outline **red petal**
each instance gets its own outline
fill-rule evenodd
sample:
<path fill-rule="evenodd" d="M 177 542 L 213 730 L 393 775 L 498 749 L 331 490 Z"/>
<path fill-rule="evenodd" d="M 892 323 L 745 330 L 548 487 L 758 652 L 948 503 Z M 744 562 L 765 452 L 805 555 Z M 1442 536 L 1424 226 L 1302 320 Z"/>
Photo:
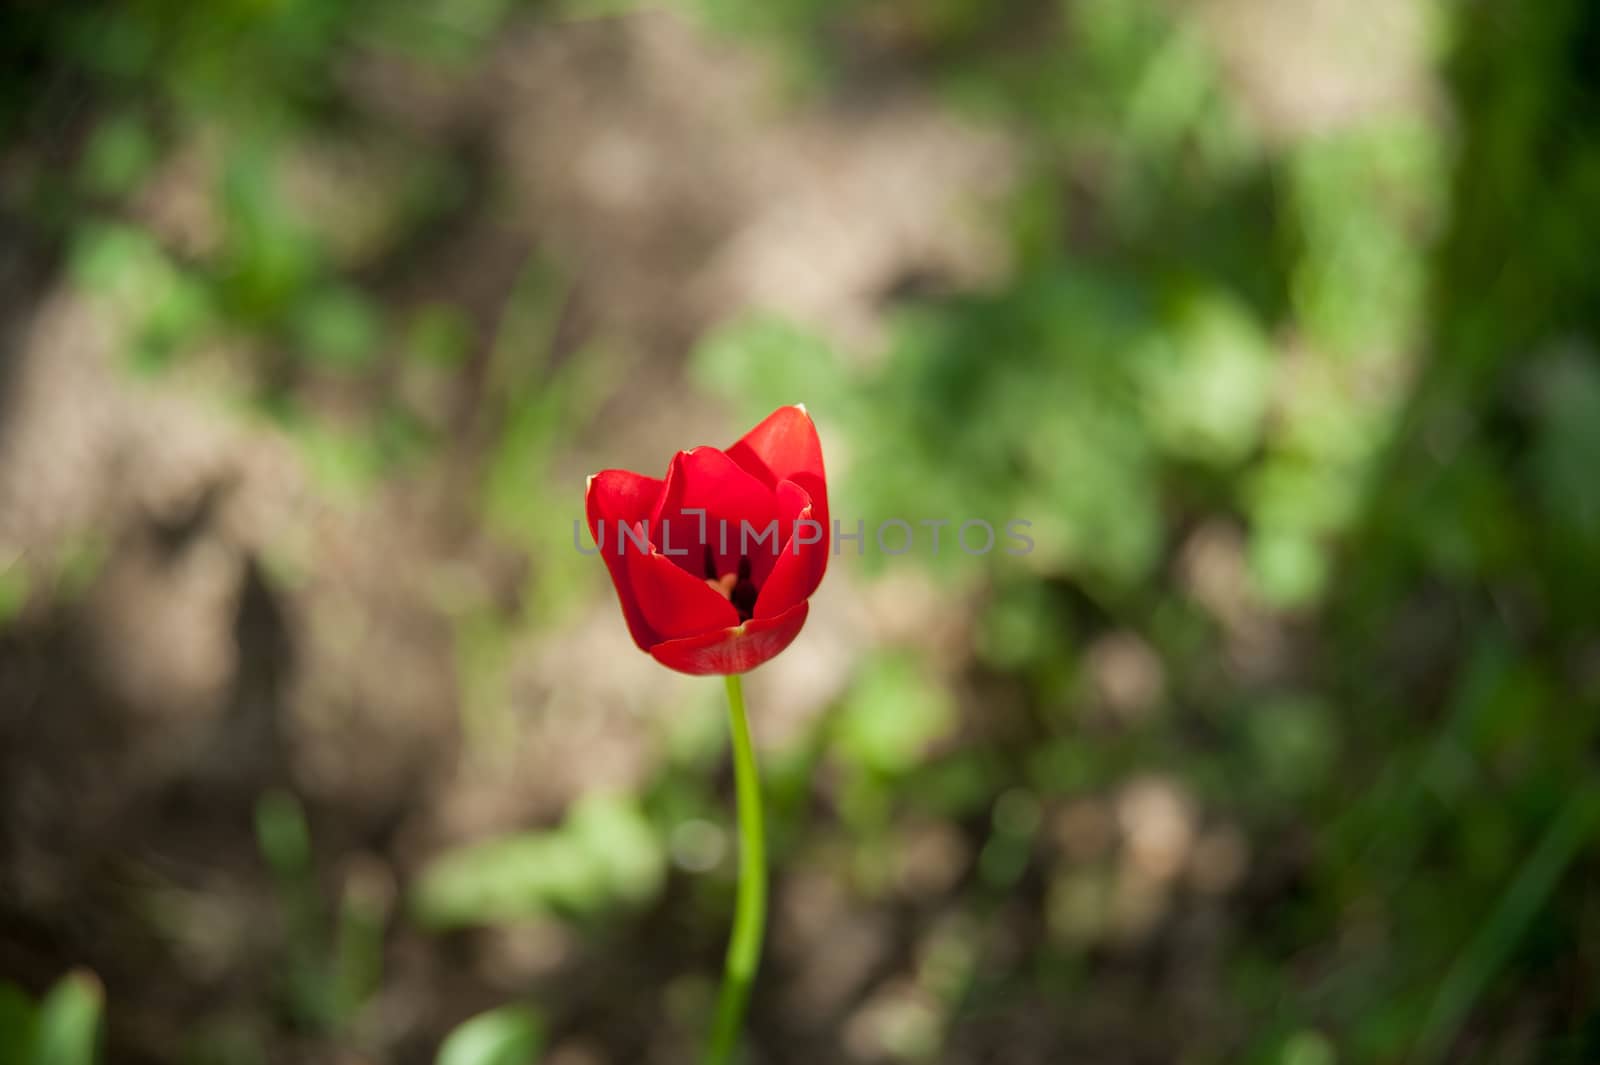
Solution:
<path fill-rule="evenodd" d="M 724 630 L 739 624 L 739 616 L 731 602 L 701 579 L 692 575 L 658 552 L 646 555 L 630 551 L 626 560 L 629 580 L 645 619 L 658 635 L 659 642 Z"/>
<path fill-rule="evenodd" d="M 749 539 L 747 555 L 751 564 L 751 579 L 757 587 L 764 589 L 777 564 L 789 547 L 796 519 L 813 515 L 801 513 L 812 504 L 809 495 L 790 482 L 784 482 L 775 494 L 776 525 L 772 535 L 757 543 L 753 534 Z"/>
<path fill-rule="evenodd" d="M 674 553 L 669 558 L 695 578 L 705 579 L 705 550 L 709 547 L 717 575 L 738 571 L 742 522 L 747 521 L 759 532 L 778 515 L 772 491 L 716 448 L 702 447 L 679 453 L 673 458 L 651 528 L 653 542 L 662 547 L 668 538 Z M 705 538 L 701 539 L 702 515 L 684 513 L 688 510 L 703 510 Z M 722 528 L 727 528 L 726 547 L 723 551 Z"/>
<path fill-rule="evenodd" d="M 830 549 L 831 537 L 827 526 L 820 522 L 820 534 L 814 543 L 796 543 L 798 532 L 808 531 L 797 527 L 797 521 L 816 520 L 815 508 L 808 494 L 792 481 L 783 481 L 778 485 L 777 496 L 785 535 L 783 547 L 758 595 L 753 612 L 755 618 L 766 618 L 781 614 L 809 598 L 819 584 L 825 572 Z"/>
<path fill-rule="evenodd" d="M 668 641 L 650 648 L 650 653 L 663 664 L 680 672 L 698 675 L 743 673 L 774 657 L 788 647 L 804 626 L 809 606 L 803 602 L 776 617 L 750 620 L 740 626 L 689 638 Z"/>
<path fill-rule="evenodd" d="M 653 511 L 664 489 L 664 482 L 629 471 L 612 469 L 590 476 L 586 492 L 586 511 L 589 528 L 597 545 L 603 543 L 601 552 L 616 591 L 630 635 L 639 647 L 646 650 L 662 638 L 646 620 L 628 578 L 624 554 L 634 554 L 631 543 L 619 536 L 617 524 L 619 520 L 632 524 L 647 519 Z"/>
<path fill-rule="evenodd" d="M 774 490 L 782 480 L 793 480 L 805 487 L 821 510 L 827 510 L 825 489 L 826 479 L 820 442 L 813 422 L 803 406 L 795 405 L 779 408 L 747 433 L 726 451 L 729 457 Z"/>

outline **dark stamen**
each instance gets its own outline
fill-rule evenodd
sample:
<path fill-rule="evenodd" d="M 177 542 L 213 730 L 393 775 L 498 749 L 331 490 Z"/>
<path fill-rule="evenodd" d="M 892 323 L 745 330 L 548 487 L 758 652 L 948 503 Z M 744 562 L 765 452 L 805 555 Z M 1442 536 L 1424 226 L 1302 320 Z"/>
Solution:
<path fill-rule="evenodd" d="M 717 580 L 719 575 L 716 570 L 716 561 L 711 546 L 708 544 L 704 546 L 704 562 L 705 578 L 713 581 Z"/>
<path fill-rule="evenodd" d="M 735 608 L 741 621 L 749 620 L 752 616 L 759 590 L 751 580 L 751 565 L 748 557 L 741 557 L 737 574 L 737 580 L 730 596 L 730 601 Z"/>

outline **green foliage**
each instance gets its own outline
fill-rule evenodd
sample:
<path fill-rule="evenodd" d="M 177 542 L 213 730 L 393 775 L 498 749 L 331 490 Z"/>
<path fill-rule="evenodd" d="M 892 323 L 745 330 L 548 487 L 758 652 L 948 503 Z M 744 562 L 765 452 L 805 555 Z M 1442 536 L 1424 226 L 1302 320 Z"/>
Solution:
<path fill-rule="evenodd" d="M 458 366 L 466 357 L 472 342 L 472 327 L 461 311 L 446 304 L 432 304 L 417 311 L 410 320 L 406 335 L 406 351 L 409 356 L 423 362 L 449 367 Z"/>
<path fill-rule="evenodd" d="M 837 355 L 823 340 L 788 322 L 769 315 L 754 315 L 735 320 L 710 335 L 699 344 L 691 369 L 694 381 L 708 391 L 724 393 L 739 405 L 740 420 L 759 419 L 777 407 L 803 401 L 834 418 L 860 401 L 850 387 L 850 380 Z"/>
<path fill-rule="evenodd" d="M 367 363 L 375 353 L 380 327 L 377 313 L 367 300 L 351 290 L 329 286 L 304 302 L 297 312 L 293 329 L 301 351 L 309 358 L 336 368 L 357 368 Z"/>
<path fill-rule="evenodd" d="M 85 193 L 105 197 L 123 196 L 133 192 L 147 176 L 159 153 L 159 147 L 144 122 L 133 116 L 113 116 L 100 123 L 85 148 L 79 171 L 79 181 Z"/>
<path fill-rule="evenodd" d="M 29 575 L 20 563 L 14 562 L 0 570 L 0 624 L 4 624 L 19 614 L 27 604 L 30 588 Z"/>
<path fill-rule="evenodd" d="M 1174 295 L 1162 329 L 1135 358 L 1139 365 L 1139 383 L 1151 432 L 1163 449 L 1176 457 L 1229 469 L 1248 458 L 1261 440 L 1273 382 L 1272 350 L 1251 311 L 1221 293 L 1184 292 Z"/>
<path fill-rule="evenodd" d="M 1248 734 L 1248 743 L 1256 759 L 1261 780 L 1270 792 L 1270 801 L 1291 800 L 1315 794 L 1326 785 L 1337 759 L 1337 717 L 1331 709 L 1311 697 L 1279 696 L 1251 709 L 1245 723 Z"/>
<path fill-rule="evenodd" d="M 311 866 L 311 848 L 309 832 L 302 809 L 293 796 L 283 792 L 270 792 L 262 797 L 256 808 L 256 831 L 260 850 L 276 876 L 290 882 L 307 877 Z"/>
<path fill-rule="evenodd" d="M 103 988 L 91 973 L 77 971 L 62 977 L 36 1005 L 19 988 L 0 982 L 0 1062 L 4 1065 L 93 1065 L 97 1061 L 104 1004 Z"/>
<path fill-rule="evenodd" d="M 542 1042 L 542 1024 L 537 1013 L 527 1007 L 505 1006 L 475 1016 L 454 1029 L 444 1042 L 435 1061 L 437 1065 L 533 1065 L 538 1059 Z"/>
<path fill-rule="evenodd" d="M 425 925 L 433 927 L 520 921 L 560 914 L 583 916 L 650 899 L 658 889 L 665 871 L 664 849 L 652 825 L 633 801 L 624 797 L 596 795 L 580 801 L 560 828 L 542 832 L 526 832 L 464 846 L 437 858 L 425 871 L 411 899 L 414 916 Z"/>
<path fill-rule="evenodd" d="M 283 1007 L 299 1026 L 331 1033 L 350 1030 L 368 1000 L 381 988 L 383 968 L 383 944 L 393 890 L 381 876 L 358 865 L 347 876 L 335 913 L 329 914 L 318 889 L 310 829 L 305 811 L 293 794 L 272 790 L 259 797 L 255 812 L 257 845 L 276 882 L 278 913 L 283 929 L 276 976 Z M 213 1046 L 220 1058 L 236 1059 L 235 1034 L 220 1026 L 216 1031 L 199 1033 L 201 1047 Z"/>
<path fill-rule="evenodd" d="M 886 657 L 873 661 L 867 674 L 857 680 L 834 722 L 833 743 L 840 754 L 863 769 L 876 773 L 899 774 L 921 763 L 930 744 L 951 727 L 955 713 L 947 692 L 934 684 L 917 663 L 905 658 Z"/>
<path fill-rule="evenodd" d="M 35 1065 L 92 1065 L 96 1058 L 103 1005 L 102 985 L 90 974 L 80 972 L 67 975 L 53 987 L 40 1004 L 35 1020 L 32 1059 Z"/>

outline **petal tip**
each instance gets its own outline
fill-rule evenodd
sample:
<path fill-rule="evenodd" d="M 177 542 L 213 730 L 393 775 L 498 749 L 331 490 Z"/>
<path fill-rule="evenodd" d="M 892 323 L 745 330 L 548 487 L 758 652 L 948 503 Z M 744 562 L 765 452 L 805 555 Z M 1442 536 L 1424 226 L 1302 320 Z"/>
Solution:
<path fill-rule="evenodd" d="M 793 408 L 797 410 L 808 418 L 810 417 L 808 409 L 804 403 L 797 403 L 792 405 Z"/>

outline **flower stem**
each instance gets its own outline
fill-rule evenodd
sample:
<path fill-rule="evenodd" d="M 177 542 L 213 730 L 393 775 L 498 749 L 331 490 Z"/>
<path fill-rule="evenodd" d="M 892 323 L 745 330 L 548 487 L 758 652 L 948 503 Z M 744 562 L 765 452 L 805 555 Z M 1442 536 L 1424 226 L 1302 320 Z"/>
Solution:
<path fill-rule="evenodd" d="M 740 867 L 733 927 L 726 957 L 725 973 L 705 1061 L 706 1065 L 727 1065 L 734 1050 L 761 953 L 766 903 L 765 849 L 760 782 L 745 709 L 740 675 L 726 675 L 736 788 Z"/>

